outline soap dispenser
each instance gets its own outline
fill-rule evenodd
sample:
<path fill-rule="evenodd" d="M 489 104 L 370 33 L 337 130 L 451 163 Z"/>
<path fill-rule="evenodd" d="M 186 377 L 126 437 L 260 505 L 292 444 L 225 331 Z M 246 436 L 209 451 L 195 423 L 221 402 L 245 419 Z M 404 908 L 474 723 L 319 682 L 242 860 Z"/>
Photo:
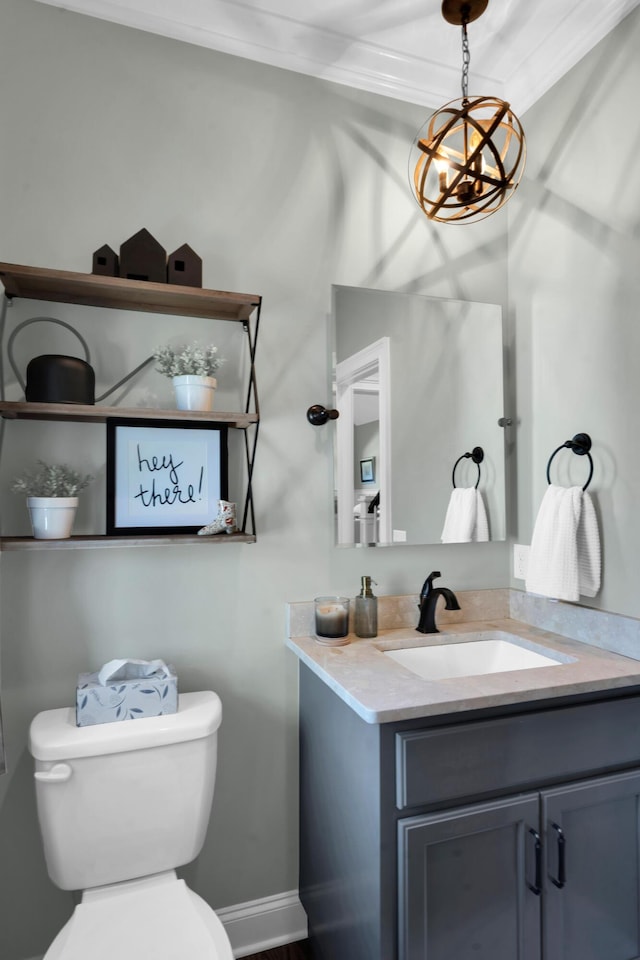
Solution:
<path fill-rule="evenodd" d="M 369 576 L 363 576 L 361 579 L 361 590 L 359 595 L 355 599 L 355 633 L 358 638 L 372 638 L 377 636 L 377 597 L 372 593 L 371 584 L 376 582 Z"/>

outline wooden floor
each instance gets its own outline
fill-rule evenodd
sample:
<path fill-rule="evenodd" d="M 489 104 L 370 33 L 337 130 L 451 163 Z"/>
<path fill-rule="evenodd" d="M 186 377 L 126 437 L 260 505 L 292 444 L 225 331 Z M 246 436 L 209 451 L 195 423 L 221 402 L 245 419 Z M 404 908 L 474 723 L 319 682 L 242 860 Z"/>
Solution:
<path fill-rule="evenodd" d="M 246 957 L 245 960 L 311 960 L 311 953 L 307 941 L 299 941 L 299 942 L 271 949 Z"/>

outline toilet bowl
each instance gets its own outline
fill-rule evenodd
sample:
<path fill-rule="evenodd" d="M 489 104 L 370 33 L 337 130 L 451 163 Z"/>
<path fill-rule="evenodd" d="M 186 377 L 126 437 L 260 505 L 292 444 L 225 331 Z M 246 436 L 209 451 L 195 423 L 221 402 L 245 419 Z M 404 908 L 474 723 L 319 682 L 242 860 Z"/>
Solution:
<path fill-rule="evenodd" d="M 73 709 L 50 710 L 36 715 L 30 727 L 29 747 L 35 762 L 36 798 L 48 874 L 61 889 L 82 891 L 80 902 L 45 954 L 45 960 L 147 960 L 232 960 L 233 952 L 222 923 L 208 904 L 177 877 L 176 868 L 194 859 L 202 849 L 212 801 L 217 760 L 217 731 L 221 721 L 221 702 L 214 692 L 181 694 L 177 714 L 77 728 Z"/>
<path fill-rule="evenodd" d="M 110 960 L 123 957 L 149 958 L 165 960 L 233 960 L 233 953 L 223 925 L 211 908 L 180 879 L 172 872 L 163 875 L 109 886 L 85 892 L 68 923 L 64 926 L 47 951 L 44 960 Z"/>

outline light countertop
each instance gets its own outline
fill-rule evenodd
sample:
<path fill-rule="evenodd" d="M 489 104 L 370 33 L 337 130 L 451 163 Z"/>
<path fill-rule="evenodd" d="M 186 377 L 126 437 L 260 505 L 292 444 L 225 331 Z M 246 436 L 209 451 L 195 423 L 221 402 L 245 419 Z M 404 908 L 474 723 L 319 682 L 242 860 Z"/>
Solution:
<path fill-rule="evenodd" d="M 508 618 L 449 623 L 438 634 L 422 635 L 414 629 L 405 627 L 381 631 L 375 639 L 360 639 L 352 635 L 345 646 L 326 647 L 310 636 L 289 637 L 286 642 L 290 650 L 361 717 L 371 724 L 448 714 L 606 691 L 617 692 L 640 685 L 640 660 L 633 659 Z M 517 636 L 525 647 L 536 649 L 542 647 L 555 653 L 562 662 L 549 666 L 434 681 L 423 679 L 385 656 L 383 651 L 401 647 L 440 644 L 457 636 L 480 631 L 503 631 Z"/>

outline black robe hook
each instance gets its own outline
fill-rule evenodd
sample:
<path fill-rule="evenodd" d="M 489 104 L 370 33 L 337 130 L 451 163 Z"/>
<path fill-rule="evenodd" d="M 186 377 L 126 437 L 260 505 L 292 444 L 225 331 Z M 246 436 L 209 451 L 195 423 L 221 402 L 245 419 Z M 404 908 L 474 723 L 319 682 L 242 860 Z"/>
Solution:
<path fill-rule="evenodd" d="M 339 411 L 335 409 L 331 409 L 327 410 L 323 405 L 316 404 L 309 407 L 307 411 L 307 419 L 312 425 L 317 426 L 323 425 L 329 420 L 336 420 L 339 416 Z"/>

